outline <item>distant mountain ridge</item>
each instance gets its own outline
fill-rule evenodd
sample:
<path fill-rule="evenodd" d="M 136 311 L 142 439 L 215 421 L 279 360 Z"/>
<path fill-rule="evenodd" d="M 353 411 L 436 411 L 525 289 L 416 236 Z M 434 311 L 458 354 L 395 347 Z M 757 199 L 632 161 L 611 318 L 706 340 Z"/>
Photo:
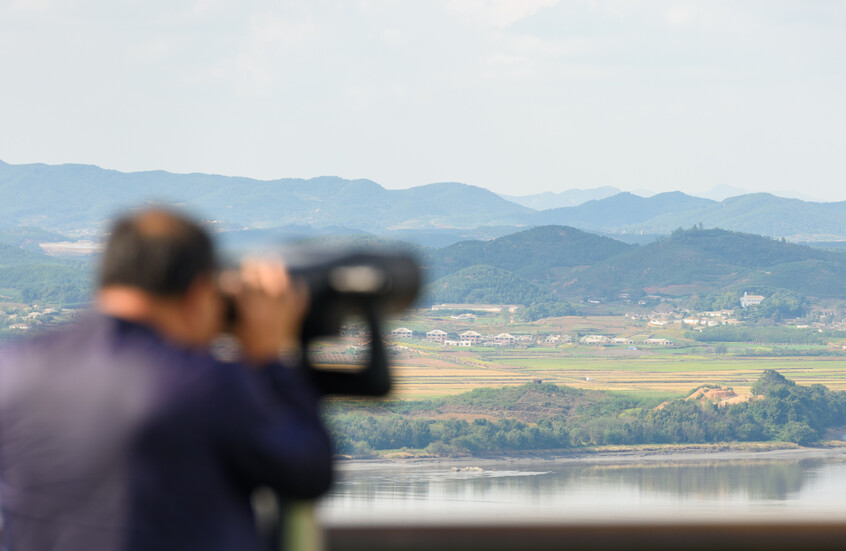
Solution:
<path fill-rule="evenodd" d="M 552 209 L 527 215 L 524 219 L 535 224 L 554 224 L 567 225 L 597 231 L 625 231 L 631 227 L 647 223 L 652 219 L 670 212 L 686 212 L 702 210 L 717 203 L 711 200 L 687 195 L 681 192 L 669 192 L 658 194 L 648 198 L 641 197 L 628 192 L 621 193 L 599 200 L 592 200 L 578 206 Z"/>
<path fill-rule="evenodd" d="M 145 202 L 161 202 L 182 205 L 218 222 L 222 228 L 254 227 L 259 228 L 299 224 L 321 227 L 334 225 L 369 231 L 399 230 L 405 228 L 472 228 L 496 221 L 502 224 L 518 224 L 520 216 L 532 210 L 512 203 L 485 189 L 460 183 L 438 183 L 402 190 L 388 190 L 370 180 L 349 180 L 328 176 L 309 179 L 284 179 L 268 181 L 204 174 L 175 174 L 161 171 L 124 173 L 88 165 L 4 165 L 0 166 L 0 223 L 6 226 L 28 225 L 53 230 L 96 229 L 119 210 Z"/>
<path fill-rule="evenodd" d="M 494 237 L 536 226 L 558 225 L 611 235 L 666 235 L 678 228 L 700 225 L 807 242 L 846 242 L 846 202 L 817 203 L 759 193 L 730 197 L 720 202 L 679 192 L 667 192 L 644 198 L 627 191 L 589 200 L 578 205 L 534 210 L 555 205 L 554 199 L 577 201 L 594 194 L 604 195 L 617 189 L 609 187 L 511 198 L 531 205 L 518 205 L 484 188 L 453 182 L 438 183 L 391 191 L 368 179 L 349 180 L 332 176 L 303 179 L 262 180 L 206 174 L 176 174 L 160 171 L 125 173 L 89 165 L 11 165 L 0 161 L 0 229 L 25 226 L 73 234 L 101 232 L 106 221 L 120 210 L 152 201 L 180 205 L 199 214 L 220 231 L 267 230 L 300 226 L 315 229 L 333 227 L 409 239 L 428 246 L 442 246 L 472 235 Z"/>
<path fill-rule="evenodd" d="M 558 193 L 550 192 L 521 196 L 516 196 L 499 194 L 504 198 L 515 203 L 537 210 L 545 210 L 555 208 L 577 206 L 591 200 L 595 200 L 616 195 L 622 191 L 614 186 L 604 186 L 602 187 L 587 189 L 569 189 Z"/>
<path fill-rule="evenodd" d="M 846 202 L 817 203 L 779 197 L 764 192 L 728 198 L 721 202 L 688 195 L 681 192 L 666 192 L 647 198 L 625 192 L 610 197 L 585 203 L 576 207 L 568 207 L 531 213 L 521 219 L 527 225 L 557 224 L 573 226 L 584 230 L 615 234 L 635 233 L 654 234 L 668 234 L 678 228 L 686 228 L 701 224 L 705 227 L 716 228 L 776 237 L 785 237 L 794 241 L 831 241 L 846 240 Z"/>

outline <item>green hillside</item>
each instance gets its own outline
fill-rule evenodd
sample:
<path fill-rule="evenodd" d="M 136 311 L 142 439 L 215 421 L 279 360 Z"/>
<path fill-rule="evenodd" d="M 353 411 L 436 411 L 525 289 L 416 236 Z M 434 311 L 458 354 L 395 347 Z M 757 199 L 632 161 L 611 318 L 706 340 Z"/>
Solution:
<path fill-rule="evenodd" d="M 26 304 L 60 304 L 65 305 L 82 303 L 90 300 L 93 281 L 92 266 L 80 263 L 67 264 L 44 263 L 5 267 L 0 267 L 0 294 L 3 302 L 20 302 Z"/>
<path fill-rule="evenodd" d="M 423 293 L 429 303 L 495 303 L 528 305 L 537 302 L 549 300 L 549 292 L 541 287 L 522 278 L 509 271 L 486 265 L 474 265 L 436 280 L 426 286 Z"/>
<path fill-rule="evenodd" d="M 36 247 L 31 249 L 23 241 L 20 246 L 12 245 L 0 242 L 0 301 L 35 303 L 68 304 L 89 301 L 92 277 L 90 265 L 83 262 L 66 260 L 49 257 Z M 33 232 L 24 232 L 16 236 L 14 232 L 6 233 L 0 239 L 19 240 L 22 234 L 24 238 Z"/>
<path fill-rule="evenodd" d="M 781 288 L 804 296 L 825 297 L 846 297 L 846 254 L 817 249 L 755 235 L 716 229 L 676 230 L 668 237 L 646 245 L 634 246 L 566 227 L 545 226 L 484 242 L 479 241 L 463 242 L 433 252 L 429 258 L 431 273 L 446 274 L 429 287 L 429 292 L 441 302 L 514 302 L 524 304 L 546 300 L 597 298 L 615 301 L 622 292 L 634 297 L 650 294 L 674 296 L 709 295 L 760 289 L 768 294 Z"/>
<path fill-rule="evenodd" d="M 14 242 L 19 240 L 18 238 L 5 234 L 0 236 L 0 267 L 17 266 L 31 264 L 35 264 L 48 263 L 54 260 L 47 256 L 40 248 L 36 249 L 24 249 L 19 244 Z M 56 261 L 56 263 L 62 263 L 62 261 Z M 11 240 L 13 244 L 7 242 Z"/>
<path fill-rule="evenodd" d="M 759 236 L 723 230 L 692 229 L 685 231 L 676 231 L 670 237 L 626 252 L 598 263 L 585 270 L 570 274 L 558 289 L 566 296 L 584 294 L 613 298 L 619 292 L 679 295 L 701 294 L 759 285 L 787 289 L 805 295 L 828 297 L 844 296 L 846 285 L 846 255 L 788 243 Z"/>
<path fill-rule="evenodd" d="M 584 232 L 571 227 L 559 226 L 543 226 L 505 236 L 489 241 L 469 241 L 461 242 L 439 250 L 433 256 L 437 272 L 447 274 L 477 264 L 485 264 L 511 271 L 524 278 L 535 281 L 547 281 L 554 278 L 553 268 L 589 266 L 634 247 L 610 238 Z"/>

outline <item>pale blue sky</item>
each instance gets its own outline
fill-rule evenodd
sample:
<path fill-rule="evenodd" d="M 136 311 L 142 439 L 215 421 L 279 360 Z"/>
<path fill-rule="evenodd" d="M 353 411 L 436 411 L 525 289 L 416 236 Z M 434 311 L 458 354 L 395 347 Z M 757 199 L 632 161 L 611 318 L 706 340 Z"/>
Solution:
<path fill-rule="evenodd" d="M 391 189 L 439 181 L 459 181 L 514 195 L 611 185 L 624 189 L 679 190 L 699 194 L 721 183 L 752 191 L 794 191 L 829 200 L 846 200 L 846 1 L 754 1 L 497 1 L 475 0 L 410 1 L 38 0 L 0 0 L 0 159 L 12 163 L 89 163 L 125 171 L 155 169 L 275 178 L 327 175 L 372 179 Z"/>

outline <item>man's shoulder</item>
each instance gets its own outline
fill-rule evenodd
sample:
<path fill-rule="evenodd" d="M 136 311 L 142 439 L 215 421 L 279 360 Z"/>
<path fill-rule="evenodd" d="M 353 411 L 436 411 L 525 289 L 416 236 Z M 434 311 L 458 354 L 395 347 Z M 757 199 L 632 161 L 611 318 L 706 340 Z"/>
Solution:
<path fill-rule="evenodd" d="M 87 350 L 94 349 L 107 349 L 120 339 L 120 320 L 92 313 L 83 316 L 75 321 L 47 330 L 40 334 L 24 337 L 6 346 L 2 352 L 3 356 L 43 356 L 66 352 L 74 357 Z"/>
<path fill-rule="evenodd" d="M 7 346 L 0 354 L 3 363 L 25 368 L 36 365 L 57 366 L 71 370 L 75 367 L 91 371 L 94 364 L 101 364 L 119 372 L 141 370 L 150 375 L 158 373 L 164 378 L 190 380 L 200 378 L 228 377 L 231 369 L 204 351 L 197 351 L 171 343 L 150 327 L 121 319 L 92 313 L 73 322 L 36 336 L 25 338 Z"/>

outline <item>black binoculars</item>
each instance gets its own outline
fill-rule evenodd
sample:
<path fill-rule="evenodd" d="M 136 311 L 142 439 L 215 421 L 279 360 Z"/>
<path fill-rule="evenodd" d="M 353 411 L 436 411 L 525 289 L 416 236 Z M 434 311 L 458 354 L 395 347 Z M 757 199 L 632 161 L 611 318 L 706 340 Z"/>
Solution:
<path fill-rule="evenodd" d="M 364 396 L 379 396 L 387 394 L 392 386 L 385 345 L 382 336 L 382 321 L 386 316 L 399 313 L 411 306 L 419 294 L 421 283 L 421 270 L 416 258 L 407 250 L 386 248 L 347 249 L 332 249 L 309 246 L 284 247 L 279 253 L 292 278 L 301 281 L 309 291 L 310 303 L 304 319 L 301 333 L 302 363 L 307 373 L 319 390 L 325 394 Z M 366 364 L 354 370 L 327 370 L 316 367 L 309 358 L 309 344 L 320 338 L 339 335 L 344 322 L 353 318 L 359 318 L 364 321 L 371 338 L 369 344 L 369 358 Z M 230 321 L 238 314 L 230 307 Z"/>

